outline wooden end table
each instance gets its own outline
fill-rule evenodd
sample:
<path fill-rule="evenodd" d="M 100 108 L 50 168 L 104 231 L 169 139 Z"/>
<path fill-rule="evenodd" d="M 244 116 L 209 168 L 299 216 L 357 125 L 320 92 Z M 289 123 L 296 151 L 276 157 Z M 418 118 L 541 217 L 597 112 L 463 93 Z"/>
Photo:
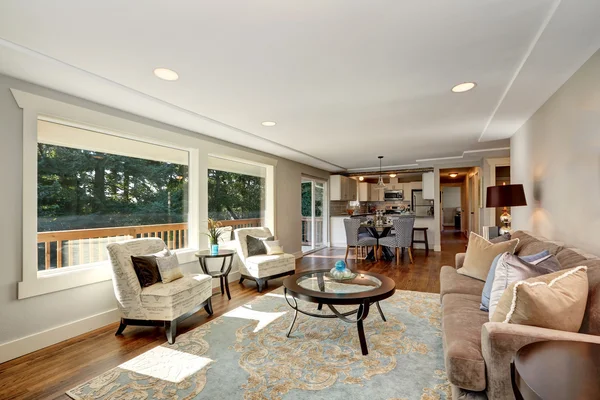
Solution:
<path fill-rule="evenodd" d="M 573 400 L 596 399 L 600 398 L 600 344 L 570 341 L 545 341 L 528 344 L 519 350 L 511 367 L 513 391 L 517 399 L 532 400 Z"/>
<path fill-rule="evenodd" d="M 220 249 L 217 254 L 213 255 L 210 250 L 205 250 L 197 252 L 195 255 L 199 260 L 200 265 L 204 274 L 211 276 L 213 278 L 219 278 L 220 282 L 221 294 L 223 295 L 225 290 L 230 301 L 231 297 L 228 284 L 228 276 L 231 270 L 234 257 L 236 253 L 234 250 Z M 222 258 L 223 260 L 220 270 L 216 271 L 209 271 L 205 260 L 210 258 Z M 227 258 L 229 258 L 229 262 L 227 268 L 225 268 Z"/>

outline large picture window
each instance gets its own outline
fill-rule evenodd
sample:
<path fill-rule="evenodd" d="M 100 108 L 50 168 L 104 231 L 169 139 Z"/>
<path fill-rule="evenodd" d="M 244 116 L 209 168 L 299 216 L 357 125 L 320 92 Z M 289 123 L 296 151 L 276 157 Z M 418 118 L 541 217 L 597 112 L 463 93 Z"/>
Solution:
<path fill-rule="evenodd" d="M 188 247 L 188 211 L 187 191 L 189 154 L 185 151 L 124 138 L 43 120 L 38 120 L 37 183 L 38 271 L 80 266 L 107 260 L 106 245 L 111 242 L 140 237 L 161 237 L 171 250 Z"/>
<path fill-rule="evenodd" d="M 264 226 L 265 212 L 266 169 L 262 166 L 215 157 L 209 157 L 208 182 L 208 217 L 220 221 L 223 226 L 231 226 L 235 229 L 242 227 Z"/>

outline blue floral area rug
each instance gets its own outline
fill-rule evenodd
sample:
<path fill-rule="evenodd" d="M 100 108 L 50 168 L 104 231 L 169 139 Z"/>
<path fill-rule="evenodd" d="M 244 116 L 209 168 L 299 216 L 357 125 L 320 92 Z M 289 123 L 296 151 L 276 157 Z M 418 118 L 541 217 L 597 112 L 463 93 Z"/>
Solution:
<path fill-rule="evenodd" d="M 369 351 L 367 357 L 361 354 L 356 326 L 337 319 L 321 319 L 300 314 L 290 337 L 285 337 L 294 314 L 283 297 L 284 291 L 280 288 L 178 337 L 175 344 L 159 346 L 67 392 L 72 399 L 247 399 L 385 399 L 389 400 L 408 399 L 434 400 L 451 398 L 451 390 L 444 371 L 439 295 L 407 291 L 396 291 L 395 295 L 380 304 L 388 322 L 383 322 L 374 305 L 364 325 Z M 318 314 L 316 304 L 299 301 L 300 308 Z M 331 313 L 325 305 L 322 312 Z"/>

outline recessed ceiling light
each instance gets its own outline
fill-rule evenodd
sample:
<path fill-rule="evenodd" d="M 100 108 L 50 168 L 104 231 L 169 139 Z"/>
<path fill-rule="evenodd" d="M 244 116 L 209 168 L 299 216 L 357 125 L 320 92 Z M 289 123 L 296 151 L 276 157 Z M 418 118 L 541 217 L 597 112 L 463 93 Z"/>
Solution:
<path fill-rule="evenodd" d="M 270 121 L 266 121 L 262 122 L 262 125 L 267 127 L 271 127 L 276 125 L 276 122 Z"/>
<path fill-rule="evenodd" d="M 391 173 L 390 175 L 389 173 L 389 177 L 393 178 L 397 176 L 395 173 Z"/>
<path fill-rule="evenodd" d="M 169 81 L 174 81 L 179 79 L 179 75 L 174 71 L 170 69 L 164 68 L 157 68 L 153 70 L 155 75 L 156 76 L 161 79 Z"/>
<path fill-rule="evenodd" d="M 364 177 L 362 176 L 361 175 L 358 179 L 360 180 L 358 181 L 364 181 Z"/>
<path fill-rule="evenodd" d="M 451 173 L 448 175 L 452 178 L 456 178 L 458 175 L 458 173 Z"/>
<path fill-rule="evenodd" d="M 455 86 L 450 90 L 455 93 L 461 93 L 466 92 L 473 89 L 476 85 L 476 83 L 472 82 L 465 82 Z"/>

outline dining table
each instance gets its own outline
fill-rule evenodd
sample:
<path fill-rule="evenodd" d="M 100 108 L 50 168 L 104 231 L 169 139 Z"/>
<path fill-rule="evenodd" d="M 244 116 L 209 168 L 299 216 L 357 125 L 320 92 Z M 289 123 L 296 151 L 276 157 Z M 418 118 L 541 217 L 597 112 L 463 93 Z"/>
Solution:
<path fill-rule="evenodd" d="M 367 229 L 370 235 L 377 239 L 377 244 L 379 247 L 379 239 L 387 236 L 393 227 L 393 224 L 389 223 L 381 224 L 375 224 L 371 222 L 363 222 L 360 226 Z M 382 258 L 387 261 L 393 260 L 394 256 L 394 252 L 384 245 L 382 248 Z M 366 255 L 366 260 L 376 261 L 375 252 L 375 247 Z"/>

